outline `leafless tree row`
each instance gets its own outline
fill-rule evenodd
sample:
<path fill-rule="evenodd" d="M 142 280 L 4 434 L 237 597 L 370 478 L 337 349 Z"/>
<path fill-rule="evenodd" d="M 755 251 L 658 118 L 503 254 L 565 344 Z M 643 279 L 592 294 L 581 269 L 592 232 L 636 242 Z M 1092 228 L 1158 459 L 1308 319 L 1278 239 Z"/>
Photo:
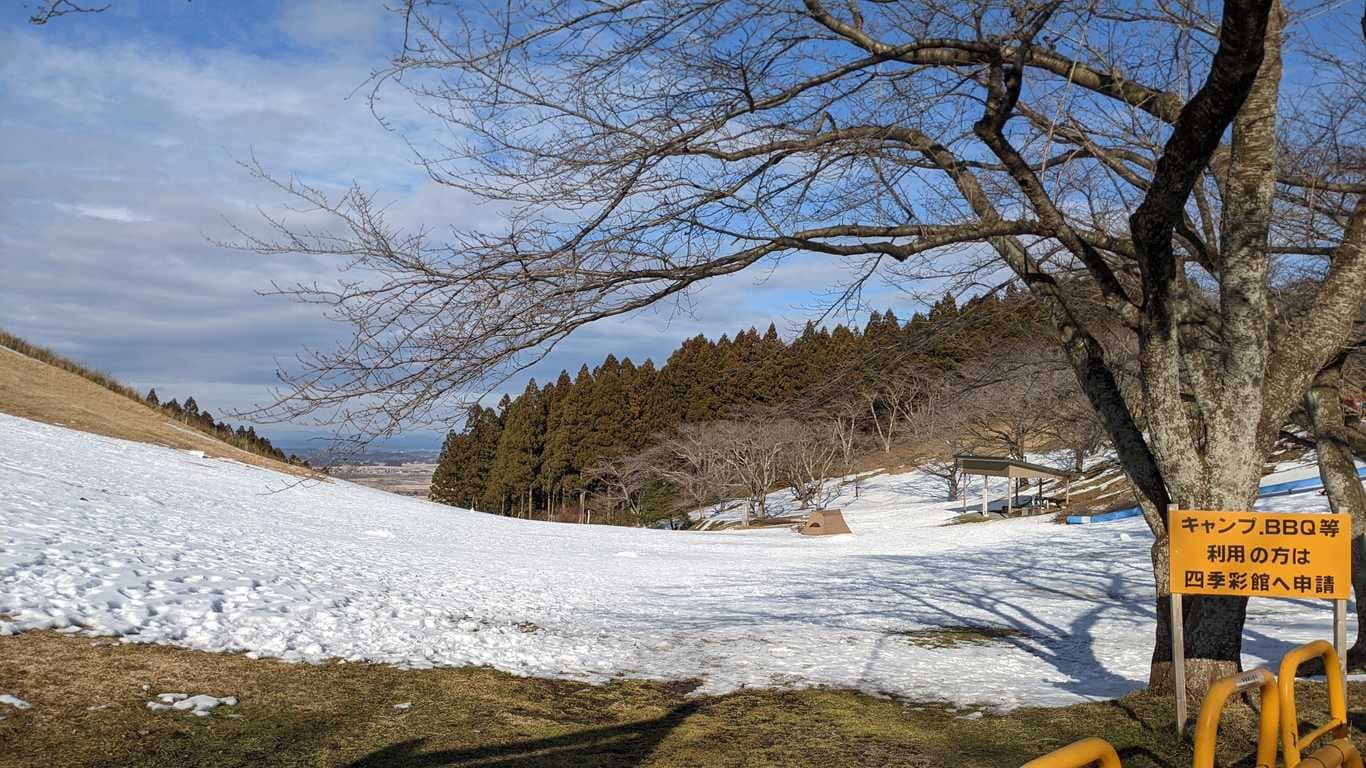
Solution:
<path fill-rule="evenodd" d="M 680 515 L 707 508 L 718 511 L 738 499 L 743 505 L 743 524 L 768 517 L 768 496 L 785 487 L 802 509 L 820 507 L 831 500 L 845 468 L 834 419 L 811 424 L 780 418 L 754 418 L 682 425 L 663 437 L 646 452 L 607 461 L 594 470 L 594 475 L 609 487 L 615 504 L 638 515 L 642 498 L 652 481 L 669 485 L 676 510 Z"/>

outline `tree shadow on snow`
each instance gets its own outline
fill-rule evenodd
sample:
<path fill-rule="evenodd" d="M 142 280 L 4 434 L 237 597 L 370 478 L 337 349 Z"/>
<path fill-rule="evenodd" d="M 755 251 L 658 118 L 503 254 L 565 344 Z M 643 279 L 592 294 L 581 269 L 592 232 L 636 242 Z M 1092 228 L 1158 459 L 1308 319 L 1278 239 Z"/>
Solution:
<path fill-rule="evenodd" d="M 1135 583 L 1151 585 L 1151 573 L 1146 567 L 1127 574 L 1118 564 L 1121 560 L 1099 547 L 1092 560 L 1062 560 L 1045 551 L 1031 551 L 1027 548 L 980 552 L 960 559 L 947 578 L 939 577 L 941 589 L 927 592 L 924 588 L 929 575 L 911 566 L 913 556 L 872 556 L 877 563 L 861 579 L 868 586 L 898 594 L 906 610 L 920 623 L 942 626 L 977 624 L 1011 630 L 994 640 L 1045 661 L 1064 678 L 1053 687 L 1088 698 L 1116 698 L 1147 684 L 1110 671 L 1096 653 L 1097 627 L 1105 618 L 1135 625 L 1140 631 L 1129 640 L 1151 647 L 1156 619 L 1155 598 L 1134 590 Z M 1250 622 L 1244 627 L 1244 652 L 1269 658 L 1268 649 L 1294 645 L 1263 634 Z M 974 589 L 972 583 L 955 584 L 961 574 L 991 572 L 1001 578 L 997 589 Z M 1090 603 L 1085 609 L 1062 621 L 1059 615 L 1050 616 L 1049 605 L 1060 600 Z M 870 657 L 865 674 L 872 672 L 876 659 Z M 946 590 L 955 592 L 951 601 L 941 599 Z"/>
<path fill-rule="evenodd" d="M 990 641 L 1040 659 L 1059 673 L 1050 686 L 1089 699 L 1116 698 L 1146 685 L 1147 666 L 1134 678 L 1113 672 L 1097 651 L 1097 640 L 1151 647 L 1156 618 L 1151 571 L 1146 562 L 1133 563 L 1131 542 L 1100 537 L 1083 557 L 1062 557 L 1043 540 L 1027 546 L 988 546 L 966 551 L 944 551 L 921 554 L 853 554 L 840 559 L 838 567 L 822 566 L 785 569 L 770 575 L 765 586 L 746 585 L 759 601 L 704 600 L 706 608 L 671 617 L 696 636 L 749 624 L 789 624 L 795 629 L 811 625 L 862 634 L 881 626 L 891 630 L 874 642 L 864 661 L 858 687 L 876 689 L 887 658 L 904 654 L 900 646 L 910 642 L 902 629 L 929 627 L 999 628 L 1008 630 Z M 1250 619 L 1244 631 L 1244 651 L 1268 659 L 1283 643 L 1265 634 Z M 663 601 L 673 602 L 672 586 L 652 589 Z M 713 582 L 720 594 L 733 594 L 735 589 Z M 692 600 L 709 590 L 689 586 Z M 951 648 L 935 652 L 952 655 Z"/>
<path fill-rule="evenodd" d="M 1141 682 L 1111 672 L 1095 654 L 1095 627 L 1104 618 L 1127 614 L 1129 618 L 1152 618 L 1153 607 L 1123 599 L 1125 577 L 1119 573 L 1090 572 L 1074 563 L 1061 565 L 1027 554 L 992 552 L 992 565 L 1005 579 L 1000 591 L 983 590 L 970 583 L 960 585 L 950 602 L 924 590 L 924 583 L 895 578 L 897 557 L 882 558 L 866 578 L 878 588 L 898 594 L 914 621 L 934 626 L 979 625 L 1011 630 L 993 640 L 1045 661 L 1065 679 L 1053 684 L 1059 689 L 1090 698 L 1115 698 L 1141 686 Z M 1063 622 L 1046 610 L 1052 600 L 1085 601 L 1090 606 Z M 971 556 L 952 571 L 972 572 L 973 567 L 987 567 Z M 876 679 L 876 653 L 865 668 L 865 677 Z M 880 641 L 878 645 L 901 640 L 891 636 Z"/>
<path fill-rule="evenodd" d="M 565 735 L 490 746 L 424 751 L 425 738 L 409 739 L 378 750 L 350 764 L 347 768 L 432 768 L 450 766 L 466 766 L 482 768 L 550 768 L 560 766 L 600 766 L 604 768 L 625 768 L 641 765 L 669 733 L 699 708 L 696 702 L 688 702 L 655 719 L 581 731 Z"/>

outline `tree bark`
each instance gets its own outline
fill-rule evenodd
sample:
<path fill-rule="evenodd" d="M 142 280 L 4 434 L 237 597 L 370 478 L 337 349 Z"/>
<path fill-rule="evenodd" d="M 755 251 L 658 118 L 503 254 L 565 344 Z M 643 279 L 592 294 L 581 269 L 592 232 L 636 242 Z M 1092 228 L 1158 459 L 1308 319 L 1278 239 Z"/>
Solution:
<path fill-rule="evenodd" d="M 1198 596 L 1190 595 L 1183 598 L 1184 647 L 1187 697 L 1198 704 L 1215 680 L 1240 671 L 1241 637 L 1246 614 L 1247 598 Z M 1168 540 L 1165 534 L 1152 545 L 1153 569 L 1158 589 L 1158 597 L 1156 601 L 1157 633 L 1150 671 L 1149 687 L 1157 692 L 1174 690 L 1173 647 L 1171 641 L 1171 627 Z"/>
<path fill-rule="evenodd" d="M 1348 653 L 1349 666 L 1366 664 L 1366 493 L 1358 476 L 1341 402 L 1342 369 L 1346 355 L 1340 355 L 1319 372 L 1305 398 L 1305 409 L 1312 429 L 1317 455 L 1319 472 L 1333 512 L 1350 514 L 1352 530 L 1351 549 L 1352 587 L 1356 598 L 1357 636 Z"/>

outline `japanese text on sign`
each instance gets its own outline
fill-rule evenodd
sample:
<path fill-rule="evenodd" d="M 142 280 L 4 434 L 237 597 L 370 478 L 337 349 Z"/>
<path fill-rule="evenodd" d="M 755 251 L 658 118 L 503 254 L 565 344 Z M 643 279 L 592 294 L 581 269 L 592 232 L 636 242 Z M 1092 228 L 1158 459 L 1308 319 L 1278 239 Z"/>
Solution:
<path fill-rule="evenodd" d="M 1350 591 L 1350 517 L 1344 514 L 1292 514 L 1173 510 L 1169 524 L 1171 592 L 1183 594 L 1338 599 L 1347 599 Z"/>

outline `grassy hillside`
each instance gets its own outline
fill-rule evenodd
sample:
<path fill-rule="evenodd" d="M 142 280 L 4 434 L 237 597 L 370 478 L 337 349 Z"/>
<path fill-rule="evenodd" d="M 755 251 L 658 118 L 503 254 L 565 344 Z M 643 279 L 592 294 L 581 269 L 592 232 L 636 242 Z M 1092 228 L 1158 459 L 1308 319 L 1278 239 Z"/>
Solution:
<path fill-rule="evenodd" d="M 88 369 L 0 331 L 0 412 L 107 436 L 205 452 L 208 456 L 225 458 L 297 475 L 309 474 L 308 470 L 240 449 L 175 420 L 142 403 L 136 392 L 105 375 Z"/>

